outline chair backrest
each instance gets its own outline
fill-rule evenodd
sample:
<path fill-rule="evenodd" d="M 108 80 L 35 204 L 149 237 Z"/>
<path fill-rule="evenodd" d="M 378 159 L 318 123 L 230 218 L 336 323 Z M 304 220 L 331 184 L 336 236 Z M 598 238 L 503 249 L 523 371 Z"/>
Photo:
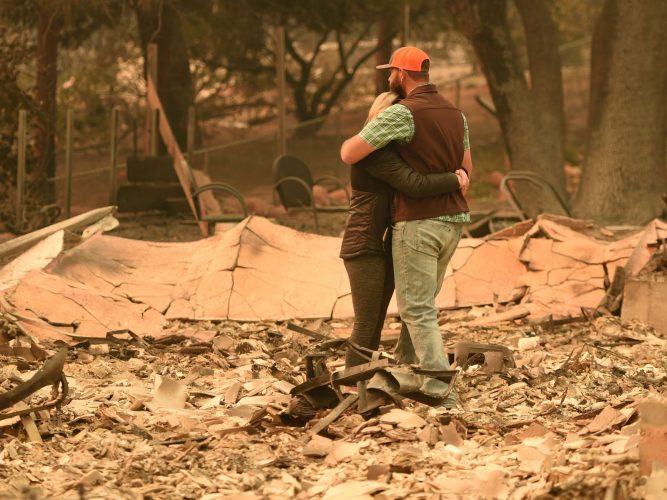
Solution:
<path fill-rule="evenodd" d="M 525 218 L 530 218 L 534 220 L 542 213 L 548 213 L 571 216 L 567 203 L 550 183 L 533 172 L 527 171 L 511 171 L 503 178 L 500 188 L 507 196 L 518 212 Z"/>
<path fill-rule="evenodd" d="M 305 207 L 312 206 L 312 191 L 313 181 L 311 172 L 307 164 L 298 158 L 290 155 L 281 155 L 274 161 L 272 169 L 274 186 L 279 196 L 281 203 L 286 209 L 290 208 Z"/>

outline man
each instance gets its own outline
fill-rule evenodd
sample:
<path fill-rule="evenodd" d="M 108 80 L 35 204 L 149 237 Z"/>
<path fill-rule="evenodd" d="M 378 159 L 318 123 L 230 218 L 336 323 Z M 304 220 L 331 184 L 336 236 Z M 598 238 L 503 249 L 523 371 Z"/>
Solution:
<path fill-rule="evenodd" d="M 399 193 L 395 195 L 393 238 L 392 247 L 398 307 L 403 323 L 396 349 L 396 357 L 401 361 L 428 370 L 448 369 L 449 365 L 438 326 L 435 299 L 442 285 L 447 266 L 458 244 L 464 223 L 470 222 L 467 203 L 463 195 L 470 181 L 465 178 L 461 190 L 426 199 L 413 199 Z M 399 155 L 415 170 L 425 174 L 435 172 L 453 172 L 462 167 L 470 177 L 473 168 L 469 146 L 467 125 L 462 112 L 440 95 L 429 81 L 430 60 L 425 52 L 415 47 L 402 47 L 395 52 L 388 64 L 377 66 L 377 69 L 390 69 L 389 81 L 390 89 L 400 95 L 402 100 L 387 109 L 363 128 L 361 132 L 345 141 L 341 148 L 341 159 L 348 164 L 356 163 L 372 152 L 394 141 Z M 433 398 L 443 398 L 449 389 L 446 383 L 433 378 L 425 377 L 419 391 Z M 455 405 L 454 398 L 449 398 L 447 406 Z"/>

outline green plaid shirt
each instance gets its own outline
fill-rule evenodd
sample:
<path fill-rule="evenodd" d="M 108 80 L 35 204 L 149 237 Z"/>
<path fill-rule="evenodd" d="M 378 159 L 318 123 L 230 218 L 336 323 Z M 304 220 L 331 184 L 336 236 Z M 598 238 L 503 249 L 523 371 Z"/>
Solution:
<path fill-rule="evenodd" d="M 399 103 L 391 106 L 386 109 L 364 127 L 359 134 L 362 140 L 377 149 L 384 147 L 392 141 L 395 141 L 401 144 L 408 144 L 412 140 L 415 130 L 414 120 L 411 111 L 405 106 Z M 471 222 L 470 216 L 468 212 L 463 212 L 459 213 L 443 215 L 435 218 L 446 222 L 467 223 Z M 470 150 L 469 133 L 466 117 L 462 114 L 464 126 L 464 150 Z"/>

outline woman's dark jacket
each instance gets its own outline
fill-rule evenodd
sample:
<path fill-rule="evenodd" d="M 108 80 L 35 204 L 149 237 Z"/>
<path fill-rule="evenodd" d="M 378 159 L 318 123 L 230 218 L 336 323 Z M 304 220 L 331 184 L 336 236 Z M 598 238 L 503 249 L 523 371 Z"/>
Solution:
<path fill-rule="evenodd" d="M 460 188 L 457 176 L 450 172 L 425 175 L 415 171 L 405 163 L 390 145 L 372 153 L 351 167 L 351 179 L 352 195 L 350 203 L 350 210 L 341 248 L 340 257 L 345 259 L 367 254 L 384 254 L 383 238 L 391 223 L 392 198 L 395 190 L 414 198 L 423 198 L 454 191 Z"/>

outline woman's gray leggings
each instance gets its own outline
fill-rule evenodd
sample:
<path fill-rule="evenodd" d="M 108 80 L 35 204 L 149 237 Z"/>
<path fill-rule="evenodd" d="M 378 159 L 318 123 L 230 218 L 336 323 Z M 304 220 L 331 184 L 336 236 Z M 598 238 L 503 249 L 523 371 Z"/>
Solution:
<path fill-rule="evenodd" d="M 382 330 L 387 309 L 394 290 L 394 276 L 391 255 L 370 254 L 344 259 L 344 264 L 349 277 L 355 320 L 350 340 L 360 346 L 376 351 L 379 347 Z M 346 355 L 346 368 L 358 365 L 368 361 L 349 348 Z"/>

